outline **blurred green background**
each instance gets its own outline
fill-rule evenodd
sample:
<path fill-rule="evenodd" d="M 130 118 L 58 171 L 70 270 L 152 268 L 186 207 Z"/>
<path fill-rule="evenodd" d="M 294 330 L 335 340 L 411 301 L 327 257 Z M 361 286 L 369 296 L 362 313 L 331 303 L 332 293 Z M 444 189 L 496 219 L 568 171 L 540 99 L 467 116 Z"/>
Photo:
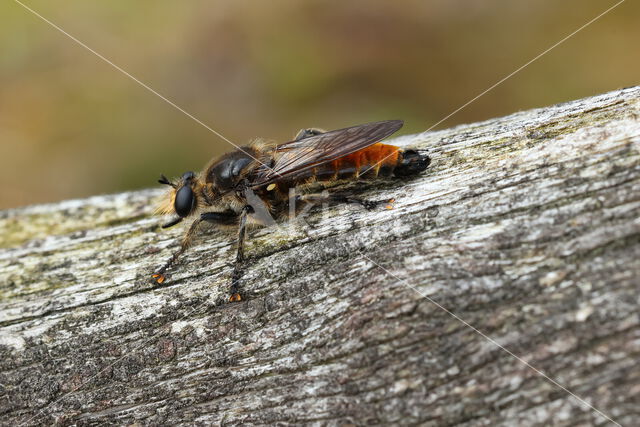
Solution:
<path fill-rule="evenodd" d="M 23 0 L 26 4 L 238 144 L 257 136 L 287 141 L 301 127 L 316 126 L 332 129 L 381 119 L 404 118 L 406 123 L 403 133 L 421 132 L 617 2 L 601 0 L 482 0 L 332 1 L 284 0 L 262 1 L 139 1 L 111 0 L 107 2 Z M 211 157 L 233 148 L 12 1 L 0 3 L 0 155 L 2 159 L 0 208 L 153 186 L 160 172 L 174 177 L 186 170 L 200 170 Z M 443 123 L 440 128 L 574 99 L 639 83 L 640 1 L 628 1 Z"/>

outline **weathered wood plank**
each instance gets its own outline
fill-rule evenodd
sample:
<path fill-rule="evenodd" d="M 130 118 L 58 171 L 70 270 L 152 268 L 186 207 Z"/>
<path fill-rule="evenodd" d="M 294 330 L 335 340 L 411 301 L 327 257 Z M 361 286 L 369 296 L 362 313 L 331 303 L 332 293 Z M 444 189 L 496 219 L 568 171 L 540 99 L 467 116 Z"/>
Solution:
<path fill-rule="evenodd" d="M 428 148 L 434 163 L 421 178 L 370 185 L 364 194 L 372 199 L 396 198 L 395 209 L 369 212 L 350 206 L 317 211 L 306 218 L 312 226 L 308 236 L 300 225 L 252 231 L 246 250 L 252 261 L 245 274 L 245 302 L 227 305 L 227 282 L 234 253 L 232 234 L 208 229 L 177 266 L 164 286 L 149 284 L 148 275 L 176 249 L 181 229 L 159 231 L 161 220 L 152 215 L 157 189 L 4 211 L 0 213 L 0 419 L 3 425 L 129 423 L 159 424 L 192 423 L 305 423 L 328 424 L 369 423 L 490 425 L 499 424 L 604 424 L 608 421 L 423 297 L 427 295 L 620 423 L 630 425 L 640 418 L 640 317 L 640 88 L 634 87 L 582 100 L 441 131 L 396 138 L 398 144 Z"/>

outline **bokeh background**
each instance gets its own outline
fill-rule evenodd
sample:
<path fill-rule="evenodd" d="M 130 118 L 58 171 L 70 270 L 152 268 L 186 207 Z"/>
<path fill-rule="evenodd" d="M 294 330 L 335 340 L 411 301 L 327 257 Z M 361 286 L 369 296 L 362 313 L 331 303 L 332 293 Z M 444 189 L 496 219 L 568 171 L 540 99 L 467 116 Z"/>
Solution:
<path fill-rule="evenodd" d="M 107 2 L 20 0 L 238 144 L 258 136 L 287 141 L 300 127 L 317 126 L 331 129 L 388 118 L 405 118 L 404 134 L 424 130 L 617 2 L 606 0 L 466 0 L 338 1 L 320 0 L 222 1 L 112 0 Z M 11 1 L 0 3 L 0 195 L 0 209 L 9 207 L 153 186 L 160 172 L 174 177 L 186 170 L 199 170 L 210 158 L 231 148 L 228 144 Z M 440 128 L 574 99 L 640 83 L 640 1 L 629 0 L 443 123 Z"/>

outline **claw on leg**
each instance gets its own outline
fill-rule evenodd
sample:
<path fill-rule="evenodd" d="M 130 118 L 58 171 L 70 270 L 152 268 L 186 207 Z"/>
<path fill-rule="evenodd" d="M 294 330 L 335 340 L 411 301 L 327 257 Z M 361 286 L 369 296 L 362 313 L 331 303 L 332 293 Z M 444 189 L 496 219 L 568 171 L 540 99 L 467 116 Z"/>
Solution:
<path fill-rule="evenodd" d="M 390 210 L 394 208 L 393 205 L 394 201 L 395 203 L 395 198 L 393 198 L 389 200 L 386 205 L 385 208 Z"/>

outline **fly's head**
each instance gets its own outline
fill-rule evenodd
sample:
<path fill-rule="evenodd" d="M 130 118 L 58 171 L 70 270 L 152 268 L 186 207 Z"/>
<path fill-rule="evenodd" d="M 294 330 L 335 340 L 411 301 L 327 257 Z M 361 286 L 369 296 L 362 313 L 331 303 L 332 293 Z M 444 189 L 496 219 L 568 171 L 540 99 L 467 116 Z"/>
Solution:
<path fill-rule="evenodd" d="M 162 174 L 158 182 L 172 187 L 165 196 L 157 210 L 160 214 L 168 214 L 175 213 L 177 217 L 168 223 L 163 225 L 163 228 L 167 228 L 177 224 L 197 211 L 200 190 L 202 186 L 197 176 L 194 172 L 189 171 L 184 173 L 181 178 L 174 182 L 170 181 Z"/>

